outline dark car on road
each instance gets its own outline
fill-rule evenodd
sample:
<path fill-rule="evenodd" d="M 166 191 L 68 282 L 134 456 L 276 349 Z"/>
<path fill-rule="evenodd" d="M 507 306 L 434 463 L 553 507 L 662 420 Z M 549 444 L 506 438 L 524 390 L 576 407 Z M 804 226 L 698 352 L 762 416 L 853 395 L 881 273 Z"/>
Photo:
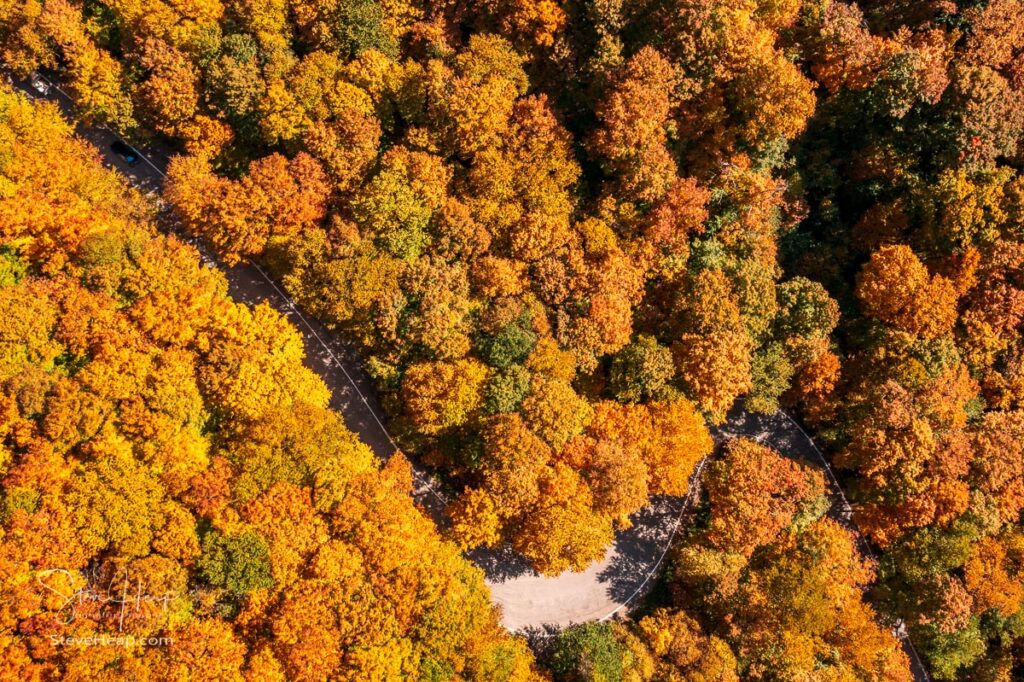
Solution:
<path fill-rule="evenodd" d="M 129 166 L 133 166 L 139 163 L 140 159 L 139 153 L 122 140 L 115 140 L 110 146 L 111 150 L 123 158 Z"/>

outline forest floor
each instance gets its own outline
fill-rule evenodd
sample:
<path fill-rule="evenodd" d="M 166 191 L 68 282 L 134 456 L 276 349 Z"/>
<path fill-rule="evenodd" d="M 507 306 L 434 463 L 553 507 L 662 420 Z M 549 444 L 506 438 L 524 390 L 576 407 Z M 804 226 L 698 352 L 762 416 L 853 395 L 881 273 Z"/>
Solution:
<path fill-rule="evenodd" d="M 471 560 L 484 571 L 494 602 L 502 608 L 502 623 L 510 630 L 540 636 L 571 624 L 612 618 L 636 606 L 654 585 L 676 533 L 684 529 L 699 497 L 700 478 L 707 460 L 702 460 L 691 480 L 690 493 L 685 497 L 659 497 L 631 517 L 632 527 L 618 532 L 604 559 L 582 572 L 543 577 L 531 569 L 520 555 L 509 549 L 479 550 L 470 553 Z M 253 306 L 264 301 L 288 318 L 302 334 L 306 352 L 305 364 L 321 378 L 332 393 L 331 407 L 342 414 L 347 426 L 384 461 L 398 450 L 385 425 L 385 418 L 375 390 L 354 345 L 309 316 L 304 315 L 263 268 L 251 263 L 227 268 L 195 241 L 180 235 L 198 248 L 206 265 L 223 271 L 233 299 Z M 788 456 L 827 470 L 832 490 L 831 516 L 854 532 L 850 506 L 811 438 L 784 412 L 761 416 L 734 409 L 725 425 L 715 430 L 716 450 L 733 437 L 751 438 Z M 168 152 L 156 146 L 139 151 L 140 160 L 131 166 L 110 147 L 120 137 L 107 127 L 77 125 L 77 132 L 97 147 L 105 164 L 127 176 L 132 185 L 157 202 L 168 162 Z M 415 481 L 414 500 L 440 525 L 444 525 L 445 496 L 437 479 L 412 462 Z M 31 97 L 55 102 L 69 120 L 77 122 L 73 98 L 49 80 L 49 92 L 43 94 L 29 82 L 8 76 L 11 84 Z M 929 679 L 908 639 L 902 636 L 917 681 Z"/>

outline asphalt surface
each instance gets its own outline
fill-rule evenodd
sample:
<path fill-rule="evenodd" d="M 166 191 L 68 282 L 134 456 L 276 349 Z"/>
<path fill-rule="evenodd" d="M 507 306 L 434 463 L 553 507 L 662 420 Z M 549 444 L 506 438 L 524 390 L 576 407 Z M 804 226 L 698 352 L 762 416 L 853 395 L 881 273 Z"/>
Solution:
<path fill-rule="evenodd" d="M 852 532 L 856 539 L 861 552 L 877 562 L 875 553 L 855 523 L 852 508 L 828 461 L 810 436 L 795 419 L 782 410 L 770 415 L 755 414 L 734 410 L 730 415 L 728 421 L 715 435 L 720 443 L 735 437 L 749 438 L 768 446 L 786 456 L 824 470 L 832 503 L 827 515 Z M 904 623 L 894 623 L 892 629 L 909 659 L 915 682 L 931 682 L 928 672 L 908 635 Z"/>
<path fill-rule="evenodd" d="M 631 517 L 633 527 L 617 534 L 604 559 L 580 573 L 567 572 L 553 577 L 537 575 L 518 554 L 508 549 L 471 551 L 469 558 L 483 570 L 495 604 L 502 608 L 502 623 L 510 630 L 542 637 L 570 624 L 614 618 L 629 611 L 651 588 L 678 531 L 685 527 L 699 494 L 705 459 L 697 466 L 686 498 L 660 497 Z M 208 249 L 186 234 L 177 235 L 197 248 L 205 264 L 224 272 L 232 299 L 251 305 L 266 302 L 289 319 L 302 334 L 306 352 L 305 364 L 323 380 L 332 393 L 331 406 L 342 414 L 347 426 L 385 461 L 399 449 L 385 427 L 386 420 L 370 377 L 365 373 L 357 348 L 314 319 L 303 313 L 259 264 L 242 264 L 230 268 L 219 262 Z M 781 411 L 771 415 L 756 415 L 736 410 L 715 434 L 718 449 L 731 438 L 744 437 L 769 445 L 785 455 L 825 469 L 829 480 L 833 504 L 828 514 L 856 533 L 866 554 L 874 556 L 853 522 L 852 509 L 822 453 L 794 419 Z M 105 126 L 77 126 L 77 133 L 97 147 L 106 165 L 121 172 L 137 189 L 158 201 L 170 152 L 157 146 L 135 149 L 140 159 L 131 165 L 110 146 L 121 137 Z M 414 501 L 440 525 L 444 525 L 445 496 L 433 475 L 412 462 L 415 480 Z M 42 93 L 33 83 L 6 75 L 13 86 L 35 99 L 54 101 L 69 120 L 77 122 L 73 98 L 50 79 L 39 77 L 48 88 Z M 909 655 L 916 682 L 928 682 L 929 676 L 901 625 L 895 629 Z"/>
<path fill-rule="evenodd" d="M 266 302 L 289 320 L 302 334 L 306 353 L 305 364 L 324 380 L 332 394 L 331 407 L 342 414 L 348 428 L 358 435 L 384 461 L 399 450 L 384 425 L 383 414 L 370 379 L 363 369 L 356 350 L 313 318 L 304 315 L 263 268 L 253 263 L 227 267 L 197 240 L 178 230 L 176 236 L 197 248 L 204 263 L 222 271 L 228 283 L 229 294 L 234 300 L 251 305 Z M 148 147 L 144 151 L 134 148 L 140 159 L 131 165 L 110 146 L 121 137 L 107 127 L 76 125 L 77 133 L 97 148 L 105 165 L 122 173 L 132 185 L 154 201 L 158 201 L 170 155 L 167 151 Z M 43 94 L 31 82 L 12 78 L 12 85 L 35 99 L 43 99 L 56 103 L 69 120 L 76 121 L 74 102 L 70 95 L 50 80 L 42 77 L 50 88 Z M 438 518 L 445 502 L 427 472 L 414 466 L 417 487 L 414 493 L 415 500 L 432 515 Z"/>

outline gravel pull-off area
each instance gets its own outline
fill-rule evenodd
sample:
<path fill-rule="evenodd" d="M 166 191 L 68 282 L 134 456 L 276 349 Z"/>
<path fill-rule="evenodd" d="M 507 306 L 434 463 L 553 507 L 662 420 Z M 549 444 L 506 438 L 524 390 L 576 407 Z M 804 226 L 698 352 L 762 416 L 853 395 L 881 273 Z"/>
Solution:
<path fill-rule="evenodd" d="M 503 624 L 510 630 L 535 635 L 554 632 L 570 624 L 612 618 L 633 608 L 656 582 L 676 534 L 686 526 L 687 516 L 699 499 L 701 475 L 708 460 L 703 460 L 692 475 L 689 493 L 683 498 L 660 497 L 632 516 L 633 527 L 618 533 L 605 558 L 579 573 L 566 572 L 556 576 L 539 576 L 512 550 L 477 550 L 469 557 L 484 570 L 494 603 L 501 607 Z M 332 393 L 331 407 L 341 412 L 348 427 L 385 460 L 398 449 L 384 425 L 384 417 L 371 382 L 363 369 L 356 348 L 315 320 L 305 316 L 263 269 L 252 264 L 226 268 L 196 241 L 183 237 L 197 246 L 206 265 L 223 270 L 233 299 L 253 305 L 264 301 L 290 319 L 303 336 L 307 356 L 305 364 L 320 376 Z M 830 515 L 855 532 L 852 511 L 828 465 L 810 437 L 787 414 L 756 415 L 736 410 L 715 434 L 717 447 L 732 438 L 747 437 L 765 444 L 788 456 L 825 468 L 832 488 L 833 504 Z M 141 162 L 131 166 L 110 149 L 119 136 L 104 126 L 78 126 L 78 133 L 97 146 L 106 164 L 125 174 L 136 188 L 155 199 L 164 179 L 168 160 L 166 150 L 156 149 L 138 150 Z M 445 499 L 439 485 L 414 462 L 415 499 L 422 509 L 443 527 Z M 54 82 L 42 78 L 50 86 L 44 95 L 30 82 L 8 77 L 12 84 L 27 95 L 56 102 L 71 120 L 75 120 L 73 99 Z M 902 628 L 897 631 L 911 659 L 915 680 L 926 682 L 930 678 Z M 862 543 L 863 550 L 870 554 L 870 547 Z"/>
<path fill-rule="evenodd" d="M 510 550 L 479 550 L 471 555 L 475 563 L 484 569 L 494 602 L 502 608 L 502 622 L 510 630 L 536 634 L 555 631 L 570 624 L 612 618 L 633 608 L 656 582 L 664 566 L 668 552 L 677 533 L 686 527 L 691 513 L 700 496 L 700 482 L 707 460 L 702 460 L 691 478 L 690 489 L 686 497 L 660 497 L 631 517 L 633 524 L 630 528 L 619 532 L 604 559 L 580 573 L 565 572 L 556 576 L 540 576 Z M 782 412 L 769 416 L 758 416 L 737 410 L 732 413 L 727 423 L 715 431 L 716 450 L 733 437 L 751 438 L 775 447 L 789 456 L 811 460 L 814 446 Z"/>
<path fill-rule="evenodd" d="M 494 602 L 502 608 L 502 623 L 512 631 L 554 630 L 575 623 L 606 619 L 615 615 L 646 593 L 656 579 L 665 553 L 679 524 L 681 513 L 689 509 L 685 498 L 661 497 L 633 516 L 634 527 L 619 533 L 603 560 L 578 573 L 566 572 L 553 577 L 539 575 L 531 569 L 514 553 L 488 550 L 474 552 L 470 557 L 485 571 Z"/>

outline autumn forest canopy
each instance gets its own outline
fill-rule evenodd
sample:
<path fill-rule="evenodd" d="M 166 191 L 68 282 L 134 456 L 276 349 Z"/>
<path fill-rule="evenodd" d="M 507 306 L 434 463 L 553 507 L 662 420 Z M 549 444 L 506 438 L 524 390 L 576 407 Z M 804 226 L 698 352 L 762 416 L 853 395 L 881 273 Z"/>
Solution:
<path fill-rule="evenodd" d="M 1024 678 L 1024 1 L 1010 0 L 0 0 L 0 61 L 18 78 L 43 70 L 68 85 L 83 125 L 107 124 L 130 140 L 172 152 L 158 208 L 103 164 L 54 106 L 0 89 L 0 678 L 32 680 L 410 680 L 666 682 L 913 680 L 901 633 L 907 633 L 934 679 L 1003 682 Z M 703 460 L 700 494 L 649 600 L 628 619 L 569 628 L 536 653 L 505 629 L 467 550 L 510 547 L 543 575 L 586 569 L 654 496 L 686 496 Z M 272 308 L 233 302 L 224 277 L 164 227 L 202 239 L 225 265 L 259 262 L 305 311 L 357 346 L 402 452 L 381 463 L 329 406 L 329 389 L 303 362 L 302 335 Z M 738 411 L 768 415 L 783 409 L 800 421 L 819 442 L 853 506 L 852 526 L 828 513 L 835 494 L 823 469 L 745 438 L 715 448 L 712 433 Z M 169 597 L 125 619 L 99 602 L 79 606 L 69 620 L 63 595 L 138 587 Z M 441 528 L 412 503 L 409 458 L 434 471 L 451 499 Z M 52 639 L 110 632 L 172 639 L 167 646 L 59 646 Z"/>

